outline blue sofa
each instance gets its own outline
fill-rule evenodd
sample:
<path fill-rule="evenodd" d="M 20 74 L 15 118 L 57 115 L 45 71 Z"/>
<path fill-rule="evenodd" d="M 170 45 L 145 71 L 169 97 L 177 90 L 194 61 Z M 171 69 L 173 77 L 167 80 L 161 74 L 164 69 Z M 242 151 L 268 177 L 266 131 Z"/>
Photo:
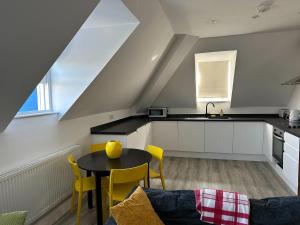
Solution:
<path fill-rule="evenodd" d="M 165 225 L 208 225 L 208 224 L 200 221 L 200 215 L 196 210 L 194 192 L 189 190 L 173 191 L 166 191 L 155 189 L 144 189 L 151 202 L 153 207 Z M 278 198 L 270 198 L 260 200 L 250 199 L 251 210 L 250 215 L 250 225 L 300 225 L 300 197 L 280 197 Z M 105 225 L 117 225 L 113 218 L 109 218 Z"/>

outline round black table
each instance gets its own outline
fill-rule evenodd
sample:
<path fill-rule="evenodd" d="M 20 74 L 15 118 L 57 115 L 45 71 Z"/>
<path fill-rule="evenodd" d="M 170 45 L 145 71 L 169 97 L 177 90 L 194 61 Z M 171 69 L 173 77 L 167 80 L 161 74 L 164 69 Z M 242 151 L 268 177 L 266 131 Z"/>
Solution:
<path fill-rule="evenodd" d="M 89 172 L 88 177 L 92 171 L 95 175 L 96 184 L 97 220 L 97 224 L 102 225 L 103 223 L 102 203 L 101 188 L 101 177 L 108 176 L 110 175 L 110 169 L 124 169 L 139 166 L 143 164 L 148 163 L 148 167 L 149 169 L 149 164 L 152 158 L 151 154 L 143 150 L 127 148 L 123 148 L 123 150 L 120 159 L 110 159 L 106 156 L 106 152 L 104 151 L 97 152 L 86 155 L 78 159 L 77 163 L 80 168 Z M 92 192 L 89 192 L 88 197 L 89 207 L 92 207 Z M 149 172 L 148 168 L 148 183 L 150 186 Z"/>

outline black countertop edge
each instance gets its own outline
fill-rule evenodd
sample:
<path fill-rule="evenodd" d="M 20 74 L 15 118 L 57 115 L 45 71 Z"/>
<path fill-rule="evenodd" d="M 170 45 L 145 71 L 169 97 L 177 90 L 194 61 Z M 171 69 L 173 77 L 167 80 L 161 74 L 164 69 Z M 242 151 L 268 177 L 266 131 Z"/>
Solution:
<path fill-rule="evenodd" d="M 164 118 L 150 118 L 146 115 L 140 115 L 132 116 L 120 119 L 112 122 L 97 126 L 91 128 L 91 134 L 122 135 L 127 135 L 132 133 L 142 126 L 152 121 L 207 121 L 204 114 L 171 114 Z M 252 122 L 257 121 L 265 121 L 265 118 L 278 118 L 278 114 L 225 114 L 223 115 L 231 118 L 226 120 L 222 119 L 215 118 L 208 121 L 243 121 L 247 122 L 248 121 Z"/>

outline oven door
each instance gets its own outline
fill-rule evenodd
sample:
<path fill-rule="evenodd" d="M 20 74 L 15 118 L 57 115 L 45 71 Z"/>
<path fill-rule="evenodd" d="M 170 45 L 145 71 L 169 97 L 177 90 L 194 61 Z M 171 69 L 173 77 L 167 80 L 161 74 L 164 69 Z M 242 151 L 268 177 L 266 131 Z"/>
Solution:
<path fill-rule="evenodd" d="M 272 152 L 273 157 L 277 162 L 280 167 L 283 168 L 283 157 L 284 145 L 284 141 L 283 137 L 278 136 L 277 134 L 273 134 L 273 154 Z"/>

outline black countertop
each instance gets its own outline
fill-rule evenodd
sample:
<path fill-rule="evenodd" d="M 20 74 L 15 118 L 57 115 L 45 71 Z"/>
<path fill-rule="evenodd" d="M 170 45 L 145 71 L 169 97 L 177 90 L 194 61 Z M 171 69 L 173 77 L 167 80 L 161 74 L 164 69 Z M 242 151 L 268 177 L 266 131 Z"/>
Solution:
<path fill-rule="evenodd" d="M 133 116 L 105 124 L 94 127 L 91 128 L 91 134 L 96 134 L 119 135 L 127 135 L 134 132 L 139 128 L 144 125 L 152 121 L 197 121 L 201 122 L 208 121 L 215 121 L 230 122 L 234 121 L 249 122 L 265 122 L 270 124 L 278 128 L 296 136 L 300 138 L 300 128 L 288 128 L 289 123 L 288 121 L 278 117 L 277 115 L 269 114 L 238 114 L 225 115 L 230 118 L 222 119 L 218 118 L 210 119 L 205 118 L 205 116 L 201 114 L 182 114 L 178 115 L 170 115 L 166 118 L 149 118 L 146 116 Z"/>

